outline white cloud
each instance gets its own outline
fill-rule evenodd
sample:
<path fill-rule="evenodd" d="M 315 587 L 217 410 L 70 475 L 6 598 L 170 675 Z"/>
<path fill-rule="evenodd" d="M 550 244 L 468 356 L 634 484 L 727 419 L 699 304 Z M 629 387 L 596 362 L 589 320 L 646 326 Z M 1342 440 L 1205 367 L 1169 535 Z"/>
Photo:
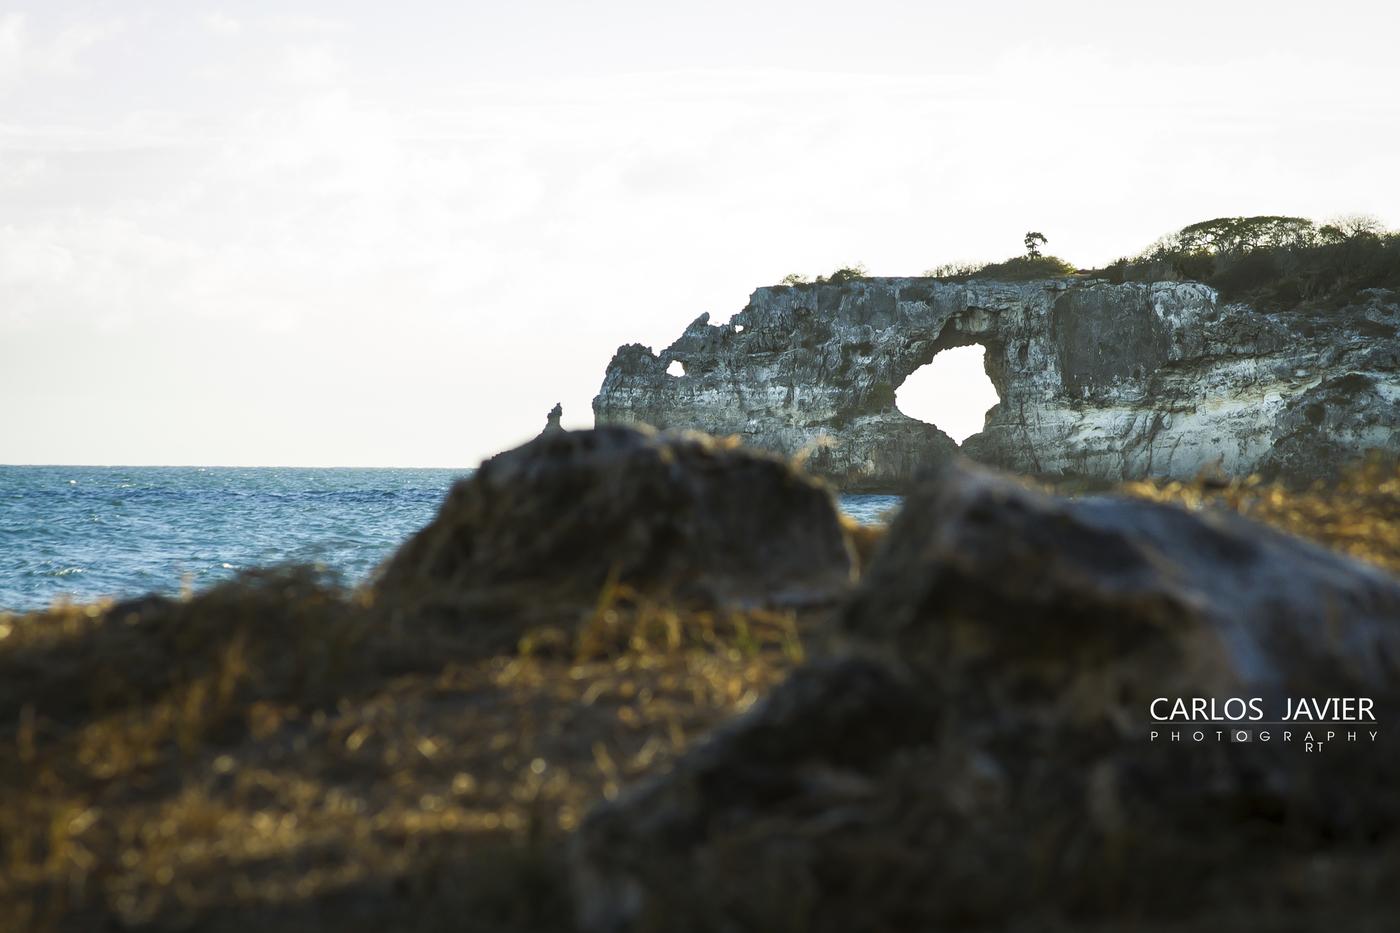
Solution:
<path fill-rule="evenodd" d="M 344 75 L 345 67 L 341 53 L 328 44 L 294 45 L 285 49 L 275 70 L 276 78 L 294 86 L 332 86 Z"/>
<path fill-rule="evenodd" d="M 113 25 L 98 23 L 76 23 L 67 25 L 46 38 L 36 38 L 30 30 L 27 16 L 22 13 L 0 14 L 0 92 L 12 90 L 23 82 L 55 77 L 73 77 L 82 74 L 81 59 L 88 50 L 115 32 Z"/>
<path fill-rule="evenodd" d="M 0 153 L 0 196 L 7 190 L 19 190 L 31 187 L 45 171 L 46 161 L 41 158 L 19 154 Z"/>
<path fill-rule="evenodd" d="M 240 20 L 221 11 L 206 13 L 202 20 L 206 28 L 216 35 L 231 37 L 237 36 L 243 32 L 243 26 Z"/>
<path fill-rule="evenodd" d="M 262 21 L 270 30 L 287 33 L 321 34 L 343 32 L 348 28 L 344 20 L 323 16 L 287 14 L 277 14 L 263 18 Z"/>
<path fill-rule="evenodd" d="M 848 65 L 859 45 L 774 68 L 685 69 L 553 74 L 526 59 L 519 73 L 478 74 L 473 56 L 422 51 L 446 29 L 359 17 L 352 26 L 272 19 L 253 4 L 238 7 L 239 42 L 183 24 L 144 22 L 120 68 L 57 41 L 64 27 L 0 16 L 0 74 L 54 77 L 0 105 L 0 271 L 0 410 L 15 410 L 14 399 L 59 391 L 44 381 L 61 366 L 70 410 L 103 412 L 77 432 L 33 422 L 0 434 L 0 460 L 464 464 L 535 431 L 553 402 L 564 401 L 566 424 L 584 424 L 608 359 L 621 342 L 667 343 L 703 310 L 725 320 L 757 284 L 862 260 L 877 274 L 913 273 L 950 258 L 1001 258 L 1018 250 L 1025 228 L 1044 229 L 1056 251 L 1082 264 L 1107 261 L 1189 221 L 1226 213 L 1369 211 L 1400 222 L 1400 196 L 1385 160 L 1397 138 L 1386 59 L 1318 60 L 1314 83 L 1275 81 L 1280 61 L 1169 59 L 1145 47 L 1072 47 L 973 33 L 920 47 L 935 68 L 890 75 Z M 526 57 L 536 40 L 502 32 L 497 40 Z M 402 53 L 388 52 L 395 27 L 413 40 Z M 153 420 L 186 428 L 154 433 Z"/>

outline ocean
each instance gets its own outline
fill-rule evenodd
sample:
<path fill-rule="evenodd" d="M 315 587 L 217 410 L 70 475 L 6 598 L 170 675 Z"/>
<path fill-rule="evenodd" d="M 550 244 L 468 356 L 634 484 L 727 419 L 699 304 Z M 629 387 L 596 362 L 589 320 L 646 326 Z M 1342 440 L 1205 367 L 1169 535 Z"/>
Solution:
<path fill-rule="evenodd" d="M 231 578 L 244 569 L 287 562 L 322 564 L 347 583 L 358 583 L 413 532 L 431 520 L 450 485 L 471 470 L 178 467 L 0 466 L 0 610 L 21 611 L 43 608 L 59 600 L 87 601 L 103 597 L 125 598 L 152 592 L 172 594 Z M 841 509 L 858 520 L 871 523 L 900 503 L 897 496 L 855 495 L 841 497 Z"/>

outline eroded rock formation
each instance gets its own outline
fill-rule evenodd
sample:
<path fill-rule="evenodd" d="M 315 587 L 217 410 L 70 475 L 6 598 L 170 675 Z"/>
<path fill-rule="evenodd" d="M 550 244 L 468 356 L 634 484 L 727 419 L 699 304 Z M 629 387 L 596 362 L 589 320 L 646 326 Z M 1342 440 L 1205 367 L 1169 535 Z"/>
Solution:
<path fill-rule="evenodd" d="M 1196 283 L 1119 284 L 1080 280 L 946 283 L 931 279 L 874 278 L 838 285 L 773 286 L 755 290 L 747 307 L 726 324 L 712 325 L 704 314 L 659 355 L 636 343 L 618 349 L 593 406 L 598 423 L 638 422 L 738 435 L 748 444 L 788 454 L 809 451 L 808 468 L 847 489 L 903 489 L 920 466 L 945 460 L 958 446 L 938 428 L 905 416 L 895 406 L 895 391 L 909 375 L 944 349 L 978 343 L 986 348 L 986 370 L 1002 401 L 988 413 L 984 430 L 965 441 L 962 451 L 974 459 L 1023 472 L 1125 479 L 1159 476 L 1186 478 L 1213 467 L 1230 474 L 1265 473 L 1312 480 L 1375 447 L 1400 452 L 1400 297 L 1376 290 L 1348 308 L 1265 313 L 1242 304 L 1223 304 L 1214 290 Z M 683 364 L 684 375 L 667 373 L 674 361 Z"/>
<path fill-rule="evenodd" d="M 548 434 L 560 432 L 563 430 L 561 423 L 562 413 L 562 405 L 557 402 L 547 414 L 546 425 L 541 434 Z"/>

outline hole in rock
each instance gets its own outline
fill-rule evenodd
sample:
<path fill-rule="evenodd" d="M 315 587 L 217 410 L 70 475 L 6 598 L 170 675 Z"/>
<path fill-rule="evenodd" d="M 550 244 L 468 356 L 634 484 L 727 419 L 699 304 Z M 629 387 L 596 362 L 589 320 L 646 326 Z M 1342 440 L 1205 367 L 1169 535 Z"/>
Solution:
<path fill-rule="evenodd" d="M 735 333 L 742 333 L 744 330 L 744 325 L 740 324 L 733 325 Z"/>
<path fill-rule="evenodd" d="M 905 415 L 936 426 L 960 445 L 967 437 L 982 431 L 987 410 L 999 402 L 999 397 L 985 369 L 985 347 L 978 345 L 951 348 L 936 354 L 932 361 L 916 370 L 896 390 L 896 406 Z"/>
<path fill-rule="evenodd" d="M 673 360 L 666 369 L 667 373 L 672 376 L 681 377 L 685 376 L 685 365 L 679 360 Z"/>

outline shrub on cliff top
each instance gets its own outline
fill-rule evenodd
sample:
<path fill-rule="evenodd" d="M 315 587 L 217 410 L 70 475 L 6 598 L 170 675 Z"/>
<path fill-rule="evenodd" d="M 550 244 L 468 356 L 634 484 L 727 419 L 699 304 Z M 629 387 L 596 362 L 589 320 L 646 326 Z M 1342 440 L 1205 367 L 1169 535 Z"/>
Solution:
<path fill-rule="evenodd" d="M 819 284 L 844 284 L 867 277 L 868 272 L 863 263 L 857 263 L 852 265 L 840 267 L 828 276 L 818 276 L 815 281 Z"/>
<path fill-rule="evenodd" d="M 981 264 L 961 262 L 944 264 L 928 270 L 924 275 L 935 278 L 964 281 L 970 279 L 987 279 L 1003 281 L 1026 281 L 1070 275 L 1076 271 L 1076 267 L 1063 259 L 1053 256 L 1019 256 L 1002 262 Z"/>
<path fill-rule="evenodd" d="M 970 277 L 982 268 L 982 264 L 970 262 L 957 261 L 955 262 L 943 263 L 924 271 L 923 275 L 926 277 L 942 279 L 953 279 Z"/>
<path fill-rule="evenodd" d="M 1316 239 L 1316 227 L 1309 219 L 1289 216 L 1263 215 L 1264 216 L 1218 218 L 1189 225 L 1159 240 L 1148 252 L 1154 255 L 1187 255 L 1201 253 L 1225 255 L 1247 252 L 1259 249 L 1307 245 Z"/>
<path fill-rule="evenodd" d="M 851 265 L 840 267 L 829 275 L 818 275 L 813 279 L 801 273 L 792 273 L 785 276 L 780 281 L 780 286 L 800 286 L 828 284 L 841 285 L 868 277 L 868 271 L 862 262 Z"/>
<path fill-rule="evenodd" d="M 1060 277 L 1073 274 L 1076 270 L 1074 265 L 1056 256 L 1025 256 L 1012 258 L 1004 262 L 988 264 L 977 271 L 973 277 L 1007 281 L 1023 281 L 1046 278 Z"/>
<path fill-rule="evenodd" d="M 1339 304 L 1354 300 L 1361 291 L 1371 288 L 1400 288 L 1400 233 L 1388 232 L 1378 220 L 1363 216 L 1341 218 L 1320 226 L 1305 218 L 1270 216 L 1220 218 L 1193 224 L 1162 238 L 1137 257 L 1120 259 L 1100 272 L 1112 281 L 1150 281 L 1170 278 L 1200 281 L 1218 289 L 1227 300 L 1248 301 L 1268 307 L 1289 308 L 1305 301 Z"/>

